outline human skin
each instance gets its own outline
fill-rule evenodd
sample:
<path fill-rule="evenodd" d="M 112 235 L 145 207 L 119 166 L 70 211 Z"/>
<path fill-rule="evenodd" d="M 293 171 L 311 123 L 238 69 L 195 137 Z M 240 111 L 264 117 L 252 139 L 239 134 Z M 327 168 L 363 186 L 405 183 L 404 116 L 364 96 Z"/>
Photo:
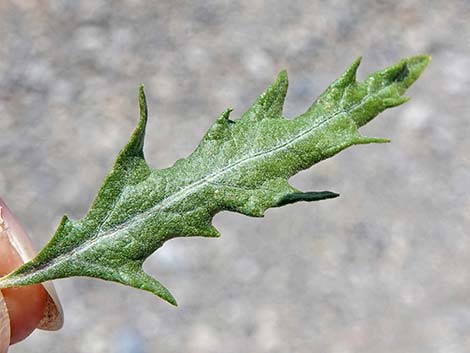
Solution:
<path fill-rule="evenodd" d="M 49 331 L 59 330 L 63 324 L 63 313 L 61 305 L 52 283 L 43 283 L 36 285 L 4 289 L 0 289 L 0 353 L 6 353 L 9 346 L 24 339 L 37 328 Z M 0 197 L 0 278 L 16 269 L 36 256 L 36 252 L 30 239 L 18 220 L 4 202 Z"/>
<path fill-rule="evenodd" d="M 39 284 L 25 287 L 4 289 L 1 290 L 7 307 L 10 325 L 10 344 L 16 343 L 26 338 L 37 326 L 43 316 L 47 299 L 47 293 L 43 286 Z M 13 248 L 6 231 L 0 232 L 0 277 L 12 271 L 23 263 L 17 251 Z"/>

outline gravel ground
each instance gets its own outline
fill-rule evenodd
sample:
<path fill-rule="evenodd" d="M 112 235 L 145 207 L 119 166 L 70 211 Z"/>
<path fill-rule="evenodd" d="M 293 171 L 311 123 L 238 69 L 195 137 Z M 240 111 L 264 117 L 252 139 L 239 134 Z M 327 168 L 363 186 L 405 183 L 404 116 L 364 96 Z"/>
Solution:
<path fill-rule="evenodd" d="M 360 77 L 412 54 L 429 53 L 434 57 L 430 67 L 409 93 L 412 102 L 387 112 L 363 130 L 366 134 L 392 138 L 392 144 L 354 147 L 291 179 L 295 185 L 304 190 L 330 189 L 341 193 L 341 198 L 312 204 L 303 203 L 269 211 L 263 220 L 224 212 L 214 220 L 223 235 L 220 239 L 193 238 L 172 240 L 147 261 L 146 269 L 168 286 L 181 304 L 177 309 L 146 293 L 107 282 L 80 278 L 56 281 L 66 313 L 65 328 L 55 333 L 37 331 L 27 340 L 11 348 L 11 352 L 223 353 L 256 352 L 394 353 L 399 352 L 451 353 L 470 352 L 470 120 L 470 1 L 426 1 L 204 1 L 6 1 L 0 1 L 0 194 L 24 222 L 38 247 L 46 243 L 65 211 L 72 219 L 84 216 L 101 182 L 137 121 L 137 87 L 145 83 L 151 116 L 145 150 L 151 165 L 165 168 L 192 151 L 207 128 L 226 107 L 235 107 L 234 116 L 241 114 L 283 67 L 289 71 L 291 84 L 284 113 L 290 117 L 300 113 L 359 55 L 364 55 Z"/>

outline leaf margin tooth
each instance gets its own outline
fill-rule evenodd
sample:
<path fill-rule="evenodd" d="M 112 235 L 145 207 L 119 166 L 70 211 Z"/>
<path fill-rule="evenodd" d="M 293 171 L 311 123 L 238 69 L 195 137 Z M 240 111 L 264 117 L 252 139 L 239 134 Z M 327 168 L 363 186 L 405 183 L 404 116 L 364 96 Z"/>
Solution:
<path fill-rule="evenodd" d="M 337 81 L 347 85 L 349 85 L 357 82 L 357 72 L 360 65 L 362 61 L 362 56 L 357 57 L 350 66 L 344 72 Z"/>
<path fill-rule="evenodd" d="M 126 158 L 133 157 L 139 157 L 145 160 L 144 153 L 144 144 L 145 140 L 146 128 L 148 120 L 148 109 L 145 92 L 144 86 L 142 83 L 139 87 L 138 97 L 139 107 L 139 119 L 138 123 L 133 132 L 129 140 L 119 153 L 116 159 L 116 163 L 124 162 Z"/>
<path fill-rule="evenodd" d="M 303 192 L 299 191 L 297 192 L 293 192 L 285 195 L 277 202 L 276 207 L 282 207 L 282 206 L 302 201 L 310 202 L 336 198 L 340 196 L 340 194 L 334 192 L 328 191 L 311 191 Z"/>
<path fill-rule="evenodd" d="M 118 273 L 119 271 L 120 278 L 112 279 L 112 282 L 116 280 L 125 285 L 131 287 L 147 291 L 153 294 L 174 306 L 178 306 L 177 302 L 175 298 L 169 290 L 161 283 L 155 278 L 143 270 L 142 265 L 140 262 L 133 263 L 131 262 L 124 266 L 120 267 Z"/>
<path fill-rule="evenodd" d="M 273 83 L 262 93 L 242 116 L 239 120 L 244 121 L 259 121 L 265 119 L 278 119 L 283 118 L 282 113 L 289 84 L 287 70 L 283 69 L 278 74 Z"/>

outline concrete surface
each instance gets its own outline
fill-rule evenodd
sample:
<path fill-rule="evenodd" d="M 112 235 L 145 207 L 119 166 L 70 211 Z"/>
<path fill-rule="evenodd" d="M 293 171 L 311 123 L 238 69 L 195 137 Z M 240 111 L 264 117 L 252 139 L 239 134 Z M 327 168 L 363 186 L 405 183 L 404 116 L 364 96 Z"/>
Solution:
<path fill-rule="evenodd" d="M 285 111 L 289 117 L 301 113 L 359 54 L 364 56 L 360 77 L 412 54 L 429 53 L 434 57 L 429 69 L 410 91 L 411 103 L 387 112 L 363 130 L 367 134 L 392 138 L 392 144 L 354 147 L 292 179 L 295 185 L 305 190 L 329 189 L 341 193 L 341 198 L 312 204 L 304 203 L 269 211 L 263 220 L 226 213 L 216 216 L 215 223 L 224 235 L 219 239 L 177 239 L 170 242 L 147 262 L 147 269 L 169 287 L 181 305 L 176 309 L 146 293 L 114 284 L 90 279 L 66 279 L 56 283 L 65 308 L 66 325 L 59 333 L 35 332 L 28 340 L 13 347 L 10 352 L 227 353 L 249 352 L 396 353 L 454 353 L 470 351 L 470 1 L 300 1 L 96 1 L 0 1 L 0 193 L 25 224 L 39 248 L 47 242 L 64 212 L 77 219 L 85 214 L 101 182 L 137 121 L 137 89 L 140 82 L 146 85 L 151 117 L 145 151 L 152 166 L 165 167 L 192 151 L 207 128 L 226 107 L 235 107 L 234 116 L 241 114 L 283 67 L 289 71 L 291 83 Z"/>

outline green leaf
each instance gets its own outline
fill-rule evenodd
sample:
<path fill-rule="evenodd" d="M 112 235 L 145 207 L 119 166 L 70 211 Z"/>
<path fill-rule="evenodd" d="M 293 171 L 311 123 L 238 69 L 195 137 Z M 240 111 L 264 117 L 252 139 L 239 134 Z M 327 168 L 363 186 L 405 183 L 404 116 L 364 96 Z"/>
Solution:
<path fill-rule="evenodd" d="M 364 82 L 356 82 L 356 72 L 361 59 L 356 60 L 348 70 L 325 91 L 305 113 L 293 119 L 286 119 L 282 114 L 288 83 L 286 71 L 282 71 L 274 82 L 238 120 L 229 120 L 230 109 L 225 110 L 207 132 L 194 152 L 186 158 L 177 161 L 172 167 L 158 170 L 150 168 L 145 161 L 143 150 L 147 111 L 143 86 L 139 91 L 140 121 L 129 142 L 119 154 L 113 167 L 103 184 L 88 214 L 80 220 L 69 220 L 65 215 L 52 239 L 34 259 L 0 280 L 0 288 L 27 285 L 60 278 L 75 276 L 89 276 L 117 282 L 149 291 L 175 305 L 176 301 L 165 287 L 142 270 L 143 261 L 171 238 L 196 236 L 217 237 L 219 233 L 212 224 L 212 219 L 218 212 L 226 210 L 261 218 L 267 209 L 299 201 L 316 201 L 339 196 L 331 192 L 300 192 L 288 183 L 289 177 L 353 145 L 385 142 L 389 140 L 362 136 L 358 129 L 384 110 L 402 104 L 408 100 L 403 94 L 422 72 L 430 60 L 428 56 L 416 56 L 401 61 L 395 65 L 370 75 Z"/>

